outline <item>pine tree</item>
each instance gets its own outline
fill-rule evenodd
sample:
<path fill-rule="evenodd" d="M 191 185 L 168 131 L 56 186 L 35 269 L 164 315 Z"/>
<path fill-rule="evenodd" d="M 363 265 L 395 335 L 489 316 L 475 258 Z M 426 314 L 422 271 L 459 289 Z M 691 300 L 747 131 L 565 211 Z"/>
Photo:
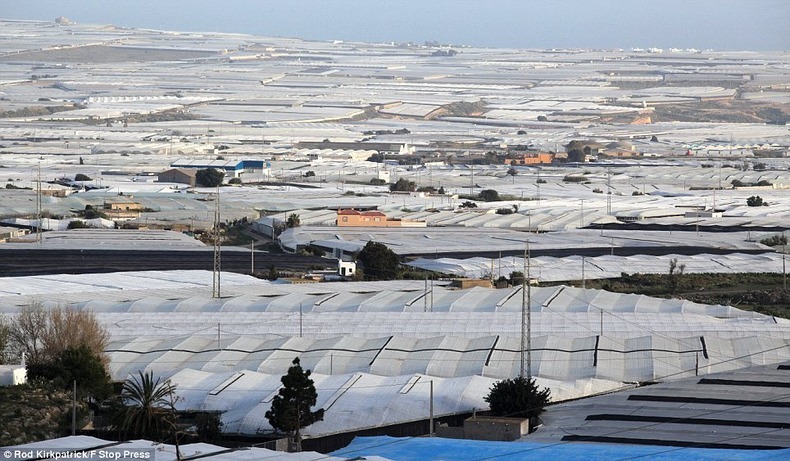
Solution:
<path fill-rule="evenodd" d="M 323 420 L 324 410 L 322 409 L 312 412 L 311 407 L 315 405 L 317 400 L 317 393 L 312 379 L 310 379 L 311 370 L 302 370 L 298 356 L 293 361 L 286 374 L 281 379 L 283 386 L 273 399 L 271 409 L 265 415 L 272 427 L 278 430 L 289 434 L 289 451 L 301 451 L 301 440 L 300 429 L 319 421 Z"/>

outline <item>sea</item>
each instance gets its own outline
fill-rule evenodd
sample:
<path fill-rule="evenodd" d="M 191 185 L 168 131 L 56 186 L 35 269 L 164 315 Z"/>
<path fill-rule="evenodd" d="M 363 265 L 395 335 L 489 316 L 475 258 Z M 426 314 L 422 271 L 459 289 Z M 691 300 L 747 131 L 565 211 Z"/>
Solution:
<path fill-rule="evenodd" d="M 0 19 L 52 20 L 63 15 L 75 22 L 178 31 L 210 31 L 321 40 L 412 43 L 421 44 L 428 42 L 457 46 L 463 45 L 496 48 L 628 49 L 635 48 L 778 51 L 790 50 L 790 0 L 124 0 L 1 0 Z"/>

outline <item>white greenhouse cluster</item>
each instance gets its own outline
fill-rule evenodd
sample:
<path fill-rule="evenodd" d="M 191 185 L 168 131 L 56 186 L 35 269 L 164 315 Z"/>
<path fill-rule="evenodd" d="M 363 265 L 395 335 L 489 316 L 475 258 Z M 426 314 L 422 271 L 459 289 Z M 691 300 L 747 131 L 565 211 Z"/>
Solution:
<path fill-rule="evenodd" d="M 179 409 L 221 411 L 226 433 L 253 435 L 272 430 L 264 416 L 284 374 L 295 357 L 314 374 L 320 405 L 333 417 L 309 427 L 306 433 L 313 437 L 424 419 L 428 402 L 427 382 L 434 381 L 435 415 L 457 414 L 487 407 L 482 398 L 495 381 L 520 374 L 522 306 L 529 305 L 529 370 L 541 386 L 549 387 L 556 402 L 619 389 L 640 382 L 666 381 L 790 360 L 790 321 L 728 307 L 563 286 L 455 289 L 447 281 L 342 282 L 315 284 L 273 283 L 238 274 L 224 273 L 223 298 L 211 298 L 211 273 L 203 271 L 174 271 L 0 278 L 0 307 L 9 316 L 35 301 L 47 307 L 67 305 L 93 311 L 110 333 L 109 356 L 112 379 L 122 380 L 141 371 L 169 379 L 178 386 Z"/>

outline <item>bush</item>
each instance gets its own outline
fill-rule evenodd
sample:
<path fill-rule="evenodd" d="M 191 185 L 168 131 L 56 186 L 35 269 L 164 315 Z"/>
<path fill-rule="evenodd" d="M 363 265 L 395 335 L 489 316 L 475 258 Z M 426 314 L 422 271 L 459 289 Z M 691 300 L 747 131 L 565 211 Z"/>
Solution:
<path fill-rule="evenodd" d="M 399 260 L 397 255 L 385 245 L 377 242 L 369 241 L 357 256 L 357 260 L 362 264 L 365 276 L 365 280 L 392 280 L 396 278 L 399 265 Z"/>
<path fill-rule="evenodd" d="M 539 390 L 534 380 L 523 377 L 519 377 L 500 381 L 494 384 L 489 393 L 484 399 L 489 404 L 491 412 L 496 416 L 533 418 L 543 412 L 545 406 L 550 402 L 550 390 L 546 388 Z"/>
<path fill-rule="evenodd" d="M 373 178 L 368 182 L 372 185 L 382 185 L 386 184 L 386 181 L 383 179 L 377 178 Z"/>
<path fill-rule="evenodd" d="M 87 225 L 87 224 L 80 220 L 72 220 L 74 221 L 70 221 L 67 227 L 67 229 L 77 229 L 87 228 L 91 227 Z"/>
<path fill-rule="evenodd" d="M 235 177 L 233 178 L 231 178 L 228 182 L 228 184 L 237 185 L 243 184 L 241 178 Z"/>
<path fill-rule="evenodd" d="M 411 192 L 416 190 L 416 185 L 413 181 L 409 181 L 401 177 L 396 183 L 390 185 L 390 191 L 406 191 Z"/>
<path fill-rule="evenodd" d="M 587 180 L 584 176 L 580 175 L 565 175 L 563 179 L 564 182 L 568 182 L 579 183 L 583 182 Z"/>
<path fill-rule="evenodd" d="M 787 245 L 788 241 L 787 237 L 783 234 L 777 234 L 779 235 L 774 235 L 770 237 L 764 238 L 759 242 L 762 244 L 768 246 L 780 246 Z"/>
<path fill-rule="evenodd" d="M 496 214 L 502 215 L 506 215 L 513 214 L 515 211 L 511 208 L 500 208 L 496 210 Z"/>
<path fill-rule="evenodd" d="M 479 198 L 484 201 L 489 202 L 494 201 L 498 201 L 499 199 L 498 191 L 490 189 L 485 189 L 479 193 Z"/>
<path fill-rule="evenodd" d="M 77 175 L 76 173 L 74 180 L 77 181 L 90 181 L 93 179 L 88 176 L 84 174 L 80 173 L 78 173 Z"/>
<path fill-rule="evenodd" d="M 196 184 L 206 187 L 216 187 L 222 184 L 225 174 L 224 172 L 211 168 L 201 169 L 196 172 Z"/>
<path fill-rule="evenodd" d="M 760 196 L 750 196 L 747 200 L 747 206 L 754 207 L 762 206 L 764 205 L 764 201 L 763 200 Z"/>

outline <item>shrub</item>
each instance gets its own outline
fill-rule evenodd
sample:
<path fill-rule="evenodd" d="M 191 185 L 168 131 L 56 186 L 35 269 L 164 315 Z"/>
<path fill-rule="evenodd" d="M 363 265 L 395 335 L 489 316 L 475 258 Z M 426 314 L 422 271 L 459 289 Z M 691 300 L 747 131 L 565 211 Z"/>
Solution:
<path fill-rule="evenodd" d="M 486 189 L 482 191 L 481 191 L 479 195 L 479 198 L 484 201 L 488 202 L 493 201 L 497 201 L 499 200 L 499 196 L 497 191 L 492 189 Z"/>
<path fill-rule="evenodd" d="M 778 246 L 787 245 L 788 241 L 787 237 L 783 234 L 777 234 L 779 235 L 774 235 L 770 237 L 764 238 L 759 242 L 762 244 L 768 246 Z"/>
<path fill-rule="evenodd" d="M 763 199 L 759 196 L 750 196 L 747 200 L 747 206 L 754 207 L 761 206 L 765 205 Z"/>
<path fill-rule="evenodd" d="M 409 181 L 403 178 L 399 178 L 397 182 L 390 185 L 390 191 L 406 191 L 411 192 L 416 190 L 416 185 L 413 181 Z"/>
<path fill-rule="evenodd" d="M 211 168 L 201 169 L 196 172 L 196 182 L 200 185 L 206 187 L 216 187 L 222 184 L 225 174 L 224 172 Z"/>
<path fill-rule="evenodd" d="M 545 406 L 550 402 L 550 390 L 546 388 L 539 390 L 534 380 L 523 377 L 519 377 L 500 381 L 494 384 L 489 393 L 484 399 L 489 404 L 491 412 L 496 416 L 533 418 L 543 412 Z"/>
<path fill-rule="evenodd" d="M 74 180 L 77 181 L 90 181 L 93 179 L 88 176 L 84 174 L 80 173 L 78 173 L 77 175 L 76 173 Z"/>

